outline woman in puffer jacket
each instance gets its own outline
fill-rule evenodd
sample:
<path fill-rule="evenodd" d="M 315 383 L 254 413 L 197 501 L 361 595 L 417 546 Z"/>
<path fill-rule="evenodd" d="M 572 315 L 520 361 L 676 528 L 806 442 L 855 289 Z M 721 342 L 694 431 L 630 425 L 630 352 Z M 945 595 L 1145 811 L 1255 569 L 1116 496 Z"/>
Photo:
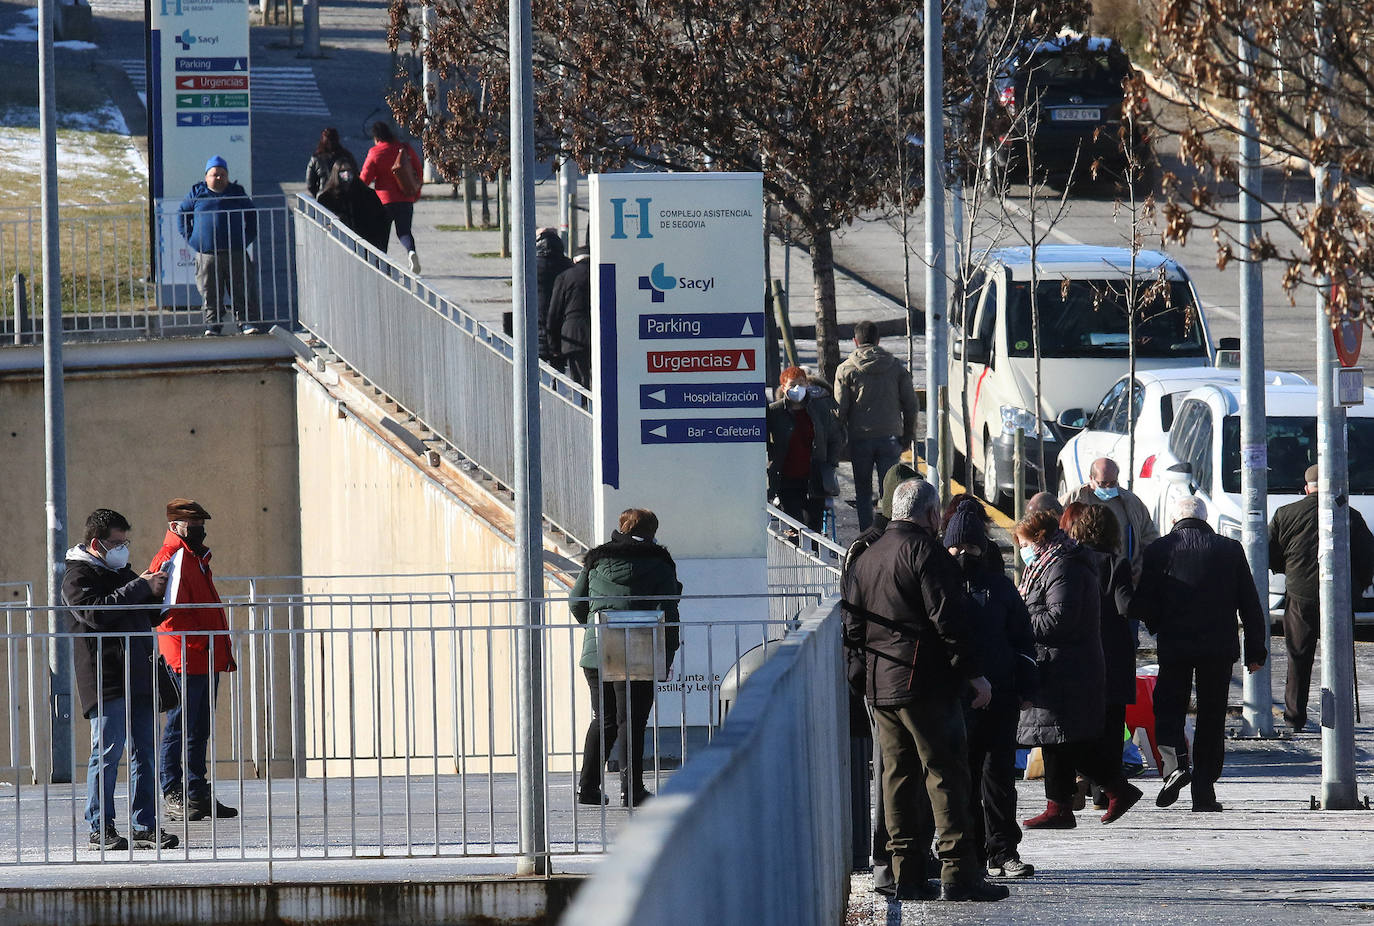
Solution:
<path fill-rule="evenodd" d="M 616 750 L 620 765 L 622 806 L 636 807 L 652 796 L 643 785 L 643 747 L 648 716 L 654 702 L 655 681 L 647 680 L 604 682 L 600 679 L 601 664 L 595 614 L 609 610 L 660 610 L 664 612 L 663 644 L 666 654 L 665 665 L 671 665 L 678 645 L 678 596 L 683 592 L 670 551 L 655 542 L 659 521 L 652 511 L 632 508 L 623 511 L 610 541 L 589 551 L 571 594 L 571 612 L 578 622 L 588 625 L 580 662 L 591 692 L 592 716 L 586 735 L 578 792 L 578 803 L 600 806 L 604 801 L 602 781 L 602 730 L 615 733 Z M 614 718 L 614 726 L 607 725 L 606 718 Z"/>

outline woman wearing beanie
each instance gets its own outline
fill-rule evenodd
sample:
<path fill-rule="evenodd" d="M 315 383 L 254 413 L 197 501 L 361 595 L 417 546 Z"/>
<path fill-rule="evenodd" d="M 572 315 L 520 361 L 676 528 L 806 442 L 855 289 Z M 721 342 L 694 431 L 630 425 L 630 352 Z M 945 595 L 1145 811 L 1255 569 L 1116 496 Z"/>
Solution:
<path fill-rule="evenodd" d="M 1104 695 L 1105 671 L 1101 642 L 1099 581 L 1094 554 L 1060 529 L 1057 518 L 1049 512 L 1034 512 L 1015 525 L 1015 536 L 1025 568 L 1020 590 L 1028 609 L 1035 638 L 1040 689 L 1020 718 L 1017 738 L 1022 745 L 1042 747 L 1047 808 L 1044 812 L 1023 822 L 1027 828 L 1075 828 L 1073 809 L 1076 771 L 1103 783 L 1111 804 L 1100 820 L 1108 824 L 1123 815 L 1140 797 L 1140 791 L 1121 779 L 1119 755 L 1111 766 L 1104 763 L 1100 743 L 1105 714 Z"/>
<path fill-rule="evenodd" d="M 633 508 L 623 511 L 609 541 L 589 551 L 571 594 L 571 612 L 579 623 L 587 624 L 598 612 L 610 610 L 663 610 L 664 616 L 663 644 L 666 652 L 665 665 L 671 665 L 678 643 L 678 600 L 682 590 L 670 552 L 655 541 L 659 521 L 652 511 Z M 601 682 L 600 675 L 601 662 L 595 625 L 587 628 L 580 663 L 591 691 L 592 717 L 586 734 L 577 802 L 600 806 L 604 801 L 602 779 L 602 730 L 614 731 L 620 768 L 622 806 L 636 807 L 652 796 L 643 785 L 643 747 L 648 716 L 654 702 L 654 680 Z M 614 718 L 614 727 L 606 723 L 607 718 Z"/>
<path fill-rule="evenodd" d="M 1101 641 L 1105 668 L 1105 717 L 1100 739 L 1104 768 L 1111 766 L 1124 784 L 1121 759 L 1126 707 L 1135 701 L 1135 678 L 1136 634 L 1127 616 L 1133 594 L 1129 561 L 1119 554 L 1120 528 L 1117 517 L 1108 506 L 1071 502 L 1065 509 L 1059 524 L 1069 535 L 1089 550 L 1097 564 L 1099 580 Z M 1111 810 L 1110 801 L 1105 794 L 1105 782 L 1095 779 L 1094 805 L 1102 809 Z"/>
<path fill-rule="evenodd" d="M 1019 859 L 1018 847 L 1022 834 L 1016 822 L 1016 735 L 1019 712 L 1036 693 L 1035 644 L 1026 607 L 1005 572 L 996 545 L 990 542 L 984 523 L 986 513 L 978 500 L 961 500 L 948 518 L 943 542 L 958 563 L 972 606 L 971 615 L 980 664 L 992 688 L 992 701 L 981 710 L 966 709 L 972 810 L 978 848 L 990 877 L 1021 878 L 1032 876 L 1035 868 Z"/>

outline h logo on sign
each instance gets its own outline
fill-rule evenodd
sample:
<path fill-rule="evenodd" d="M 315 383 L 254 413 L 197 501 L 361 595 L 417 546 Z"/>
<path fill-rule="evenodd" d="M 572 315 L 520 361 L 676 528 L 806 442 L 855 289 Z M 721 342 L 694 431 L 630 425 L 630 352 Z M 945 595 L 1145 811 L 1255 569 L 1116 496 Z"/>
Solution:
<path fill-rule="evenodd" d="M 648 197 L 634 199 L 638 206 L 638 214 L 631 213 L 627 216 L 625 205 L 627 198 L 611 198 L 610 202 L 613 209 L 613 232 L 610 237 L 614 239 L 624 239 L 628 237 L 625 231 L 624 225 L 627 217 L 636 221 L 638 229 L 637 238 L 642 239 L 654 237 L 650 231 L 649 214 L 649 206 L 652 200 Z"/>
<path fill-rule="evenodd" d="M 183 15 L 182 0 L 175 0 L 175 11 L 173 15 L 178 16 L 178 17 Z M 169 15 L 168 10 L 169 3 L 168 0 L 161 0 L 161 15 L 165 16 Z"/>

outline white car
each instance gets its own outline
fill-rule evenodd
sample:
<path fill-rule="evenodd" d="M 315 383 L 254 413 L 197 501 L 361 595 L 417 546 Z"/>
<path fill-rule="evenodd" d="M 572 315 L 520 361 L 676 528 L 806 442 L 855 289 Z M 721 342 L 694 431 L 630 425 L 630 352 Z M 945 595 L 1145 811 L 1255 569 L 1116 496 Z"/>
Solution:
<path fill-rule="evenodd" d="M 1240 539 L 1242 520 L 1240 441 L 1240 387 L 1213 383 L 1193 390 L 1177 406 L 1166 446 L 1145 460 L 1148 476 L 1136 480 L 1137 487 L 1153 481 L 1154 514 L 1161 533 L 1169 529 L 1171 502 L 1182 494 L 1194 494 L 1206 502 L 1209 522 L 1220 534 Z M 1305 484 L 1305 470 L 1317 461 L 1316 416 L 1317 386 L 1284 384 L 1266 387 L 1268 486 L 1268 520 L 1279 507 L 1301 499 Z M 1365 389 L 1365 404 L 1348 408 L 1349 503 L 1370 523 L 1374 523 L 1374 389 Z M 1374 623 L 1374 603 L 1367 588 L 1355 606 L 1357 622 Z M 1280 607 L 1284 577 L 1270 575 L 1270 611 Z"/>
<path fill-rule="evenodd" d="M 1150 509 L 1154 509 L 1158 482 L 1148 479 L 1156 454 L 1167 446 L 1168 436 L 1178 406 L 1187 394 L 1198 387 L 1209 384 L 1239 387 L 1240 369 L 1200 366 L 1195 367 L 1137 371 L 1132 393 L 1135 411 L 1134 481 L 1129 477 L 1132 471 L 1128 431 L 1131 411 L 1126 398 L 1128 376 L 1120 377 L 1091 413 L 1074 407 L 1061 413 L 1058 423 L 1066 433 L 1073 433 L 1059 454 L 1055 482 L 1060 497 L 1088 481 L 1092 461 L 1105 457 L 1116 462 L 1120 470 L 1120 484 L 1131 488 Z M 1306 385 L 1309 381 L 1298 374 L 1266 371 L 1265 378 L 1267 384 Z"/>

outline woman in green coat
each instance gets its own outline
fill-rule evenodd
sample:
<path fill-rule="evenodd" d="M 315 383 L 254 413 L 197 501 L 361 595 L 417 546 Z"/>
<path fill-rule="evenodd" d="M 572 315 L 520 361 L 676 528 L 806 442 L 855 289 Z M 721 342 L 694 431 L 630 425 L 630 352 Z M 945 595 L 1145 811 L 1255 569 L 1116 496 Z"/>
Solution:
<path fill-rule="evenodd" d="M 635 807 L 651 796 L 643 785 L 643 749 L 646 725 L 654 700 L 654 680 L 602 682 L 594 614 L 604 610 L 663 610 L 664 618 L 663 642 L 667 665 L 671 664 L 678 645 L 678 597 L 682 590 L 670 552 L 654 541 L 659 521 L 652 511 L 631 508 L 623 512 L 609 542 L 590 550 L 571 594 L 571 611 L 579 623 L 589 623 L 580 661 L 591 692 L 592 716 L 585 740 L 578 794 L 579 803 L 600 806 L 604 801 L 602 779 L 602 733 L 606 718 L 614 718 L 616 750 L 620 765 L 622 806 Z M 630 756 L 627 763 L 625 752 L 628 743 Z"/>

